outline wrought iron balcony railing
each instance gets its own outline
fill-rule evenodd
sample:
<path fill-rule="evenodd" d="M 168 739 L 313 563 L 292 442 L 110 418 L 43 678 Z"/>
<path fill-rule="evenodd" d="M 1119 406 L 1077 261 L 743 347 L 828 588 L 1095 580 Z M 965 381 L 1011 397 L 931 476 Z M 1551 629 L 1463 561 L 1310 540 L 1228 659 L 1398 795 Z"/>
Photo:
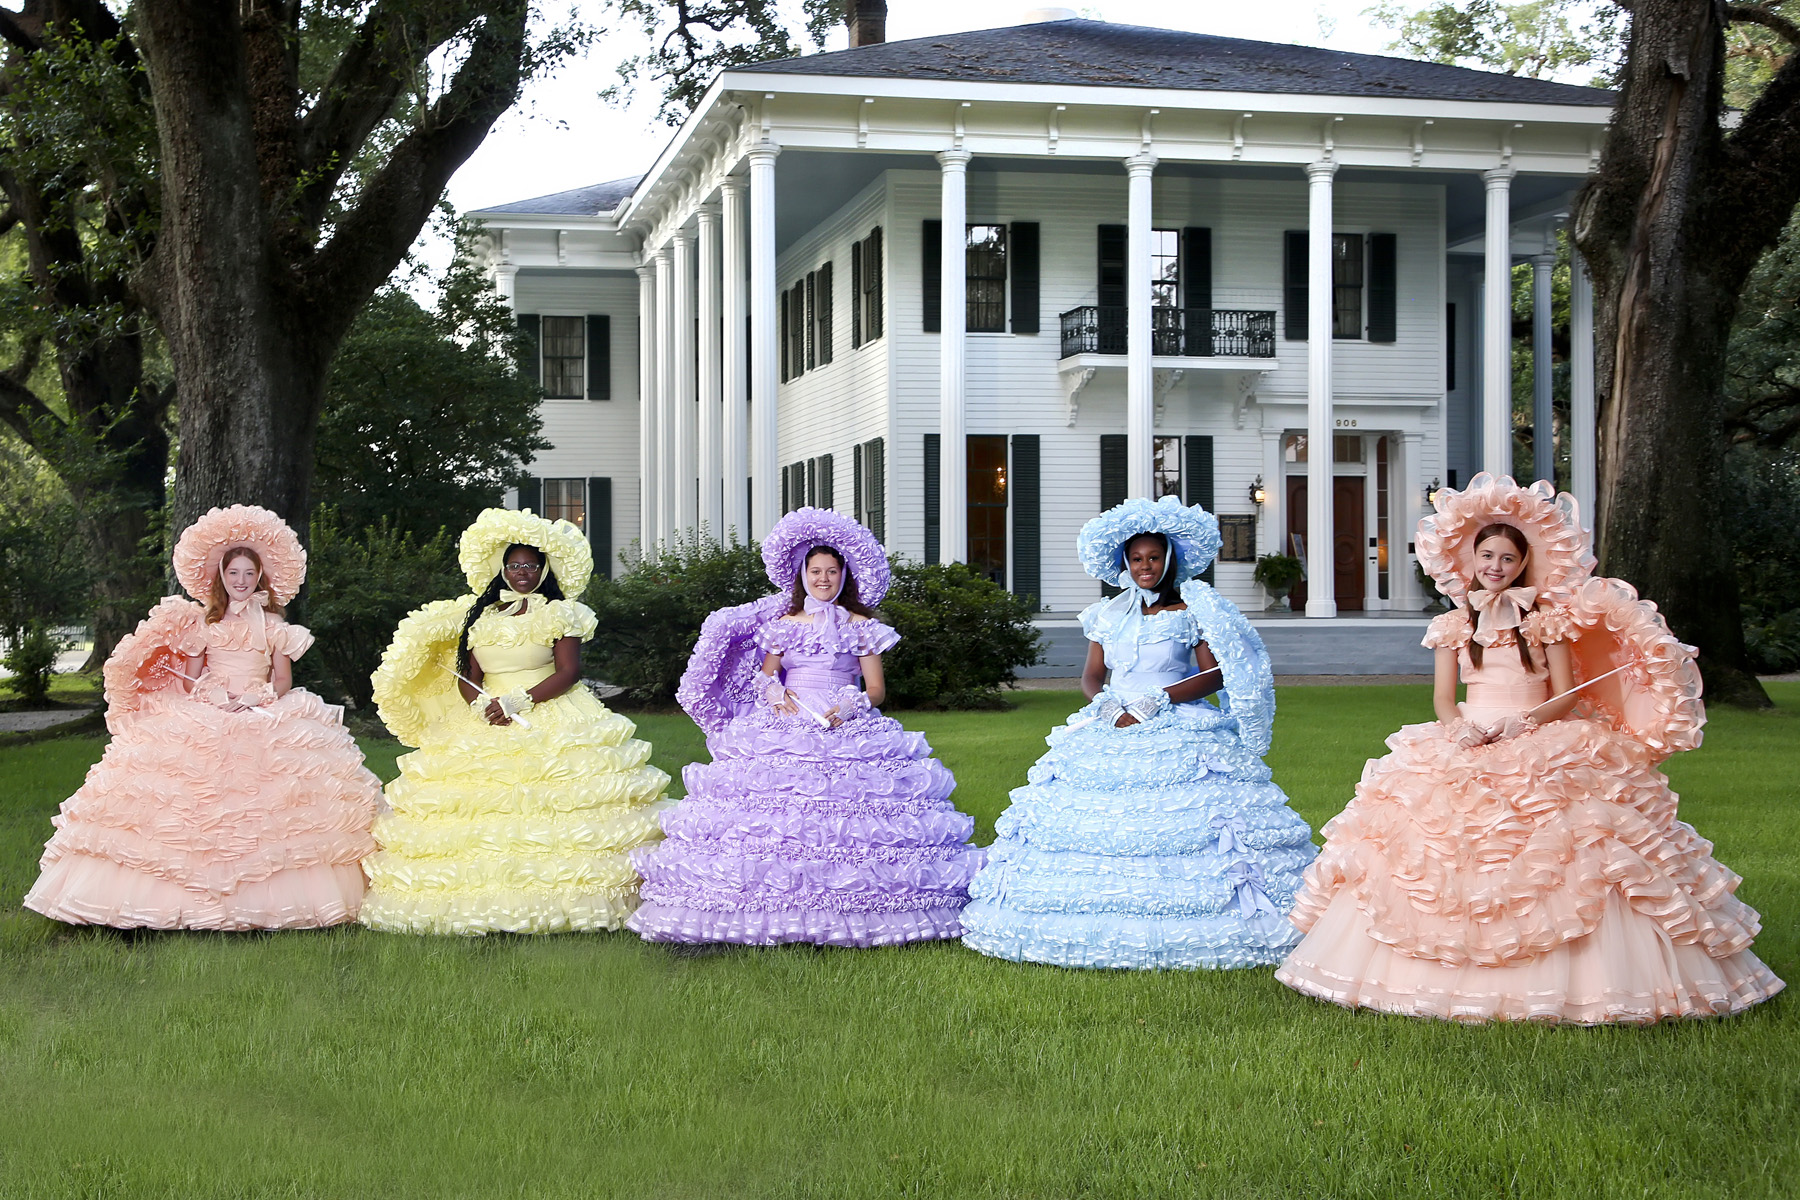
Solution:
<path fill-rule="evenodd" d="M 1275 312 L 1271 310 L 1194 309 L 1156 307 L 1151 310 L 1152 355 L 1170 357 L 1275 357 Z M 1122 355 L 1127 352 L 1127 309 L 1122 306 L 1083 306 L 1061 313 L 1061 357 L 1087 353 Z"/>

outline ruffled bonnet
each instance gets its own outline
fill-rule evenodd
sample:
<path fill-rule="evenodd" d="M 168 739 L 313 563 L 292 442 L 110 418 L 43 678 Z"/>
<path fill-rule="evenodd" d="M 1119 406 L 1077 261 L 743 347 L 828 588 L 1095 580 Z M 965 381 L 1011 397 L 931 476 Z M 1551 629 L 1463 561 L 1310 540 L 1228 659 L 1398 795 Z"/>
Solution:
<path fill-rule="evenodd" d="M 1484 472 L 1474 477 L 1464 491 L 1442 490 L 1436 495 L 1435 512 L 1420 520 L 1415 541 L 1419 561 L 1443 594 L 1458 602 L 1467 595 L 1474 575 L 1475 534 L 1489 524 L 1506 524 L 1518 529 L 1525 537 L 1531 553 L 1517 583 L 1537 588 L 1539 595 L 1562 605 L 1581 582 L 1591 576 L 1596 566 L 1590 536 L 1581 528 L 1577 500 L 1567 493 L 1557 494 L 1551 484 L 1543 480 L 1524 488 L 1507 475 L 1497 478 Z"/>
<path fill-rule="evenodd" d="M 564 519 L 552 522 L 527 510 L 492 508 L 483 511 L 461 536 L 459 547 L 459 564 L 472 591 L 481 592 L 501 571 L 508 546 L 516 544 L 532 546 L 542 551 L 564 594 L 572 598 L 584 592 L 593 570 L 592 548 L 579 528 Z"/>
<path fill-rule="evenodd" d="M 804 567 L 807 555 L 814 547 L 829 546 L 841 554 L 856 582 L 858 595 L 863 604 L 874 606 L 884 597 L 891 583 L 891 571 L 885 551 L 872 532 L 854 519 L 828 509 L 802 507 L 781 518 L 762 541 L 762 555 L 767 576 L 775 587 L 787 593 Z"/>
<path fill-rule="evenodd" d="M 1129 499 L 1085 523 L 1077 537 L 1077 552 L 1086 573 L 1108 584 L 1121 584 L 1120 575 L 1125 570 L 1124 549 L 1131 539 L 1146 532 L 1165 535 L 1175 553 L 1174 572 L 1169 582 L 1184 583 L 1208 569 L 1221 545 L 1218 519 L 1198 506 L 1184 506 L 1177 497 L 1169 496 L 1153 502 L 1145 498 Z"/>
<path fill-rule="evenodd" d="M 179 538 L 172 557 L 174 571 L 184 591 L 203 604 L 210 600 L 212 583 L 227 552 L 239 548 L 251 548 L 261 559 L 263 570 L 262 585 L 279 605 L 290 603 L 305 581 L 307 555 L 294 531 L 275 513 L 259 506 L 235 505 L 212 509 L 187 528 Z"/>

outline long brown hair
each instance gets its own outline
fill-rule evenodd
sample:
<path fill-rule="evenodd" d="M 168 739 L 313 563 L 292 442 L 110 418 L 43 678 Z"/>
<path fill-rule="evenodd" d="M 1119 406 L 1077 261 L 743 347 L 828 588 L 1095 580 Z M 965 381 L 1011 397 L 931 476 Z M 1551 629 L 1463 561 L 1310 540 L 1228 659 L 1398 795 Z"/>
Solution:
<path fill-rule="evenodd" d="M 833 547 L 821 545 L 812 547 L 803 558 L 801 569 L 796 575 L 791 592 L 791 600 L 787 615 L 791 616 L 802 613 L 807 592 L 805 586 L 805 567 L 812 557 L 821 553 L 830 555 L 839 565 L 842 571 L 843 584 L 836 600 L 837 604 L 853 614 L 873 618 L 874 612 L 860 600 L 855 578 L 843 556 Z"/>
<path fill-rule="evenodd" d="M 230 550 L 223 556 L 213 577 L 205 618 L 207 623 L 215 623 L 221 620 L 227 609 L 230 599 L 223 583 L 223 573 L 231 563 L 242 557 L 248 557 L 257 569 L 259 586 L 266 587 L 267 582 L 261 558 L 251 547 L 241 546 Z M 271 593 L 265 604 L 265 610 L 285 618 L 285 611 Z"/>
<path fill-rule="evenodd" d="M 1524 583 L 1529 569 L 1530 548 L 1524 534 L 1517 527 L 1504 523 L 1493 523 L 1483 527 L 1476 533 L 1472 546 L 1478 549 L 1483 542 L 1494 536 L 1505 537 L 1521 555 L 1521 568 L 1518 576 L 1514 581 L 1514 586 Z M 1535 670 L 1528 646 L 1523 636 L 1515 635 L 1522 664 L 1528 673 Z M 1483 646 L 1471 638 L 1468 648 L 1471 663 L 1478 670 L 1482 664 Z M 1465 600 L 1465 610 L 1469 618 L 1472 634 L 1479 630 L 1479 614 L 1470 602 Z M 1472 586 L 1480 586 L 1471 579 Z"/>

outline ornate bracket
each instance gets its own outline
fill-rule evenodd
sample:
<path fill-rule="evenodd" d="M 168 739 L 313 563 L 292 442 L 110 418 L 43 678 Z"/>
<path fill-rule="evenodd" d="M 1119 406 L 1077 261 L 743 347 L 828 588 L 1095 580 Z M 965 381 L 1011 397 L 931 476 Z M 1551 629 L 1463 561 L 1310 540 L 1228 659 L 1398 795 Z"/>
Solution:
<path fill-rule="evenodd" d="M 1073 367 L 1062 372 L 1060 378 L 1065 395 L 1066 413 L 1066 426 L 1072 428 L 1076 423 L 1079 411 L 1079 396 L 1096 375 L 1096 367 Z"/>
<path fill-rule="evenodd" d="M 1244 429 L 1247 406 L 1256 400 L 1257 389 L 1261 379 L 1261 372 L 1247 372 L 1237 377 L 1237 397 L 1234 414 L 1235 428 Z"/>
<path fill-rule="evenodd" d="M 1167 396 L 1173 388 L 1180 384 L 1186 373 L 1185 369 L 1164 368 L 1153 370 L 1154 425 L 1160 426 L 1164 423 Z"/>

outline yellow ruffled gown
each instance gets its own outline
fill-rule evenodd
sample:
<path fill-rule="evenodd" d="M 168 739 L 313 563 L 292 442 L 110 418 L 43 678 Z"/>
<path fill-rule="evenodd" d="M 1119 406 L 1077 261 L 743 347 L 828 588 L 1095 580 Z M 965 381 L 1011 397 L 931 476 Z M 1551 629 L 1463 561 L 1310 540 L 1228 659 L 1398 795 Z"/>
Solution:
<path fill-rule="evenodd" d="M 625 856 L 629 850 L 660 839 L 659 817 L 669 776 L 647 763 L 652 747 L 636 737 L 633 722 L 609 710 L 582 684 L 537 706 L 510 727 L 494 727 L 476 716 L 454 688 L 455 647 L 474 595 L 424 606 L 402 622 L 374 677 L 376 702 L 392 733 L 417 750 L 399 758 L 400 774 L 385 790 L 390 811 L 375 824 L 379 851 L 364 864 L 371 883 L 359 919 L 373 928 L 396 932 L 478 935 L 490 932 L 536 933 L 616 929 L 638 905 L 639 877 Z M 553 644 L 564 635 L 586 640 L 597 626 L 594 612 L 578 602 L 532 596 L 524 613 L 506 617 L 491 607 L 470 627 L 469 646 L 484 675 L 484 688 L 496 695 L 533 686 L 553 673 Z"/>

